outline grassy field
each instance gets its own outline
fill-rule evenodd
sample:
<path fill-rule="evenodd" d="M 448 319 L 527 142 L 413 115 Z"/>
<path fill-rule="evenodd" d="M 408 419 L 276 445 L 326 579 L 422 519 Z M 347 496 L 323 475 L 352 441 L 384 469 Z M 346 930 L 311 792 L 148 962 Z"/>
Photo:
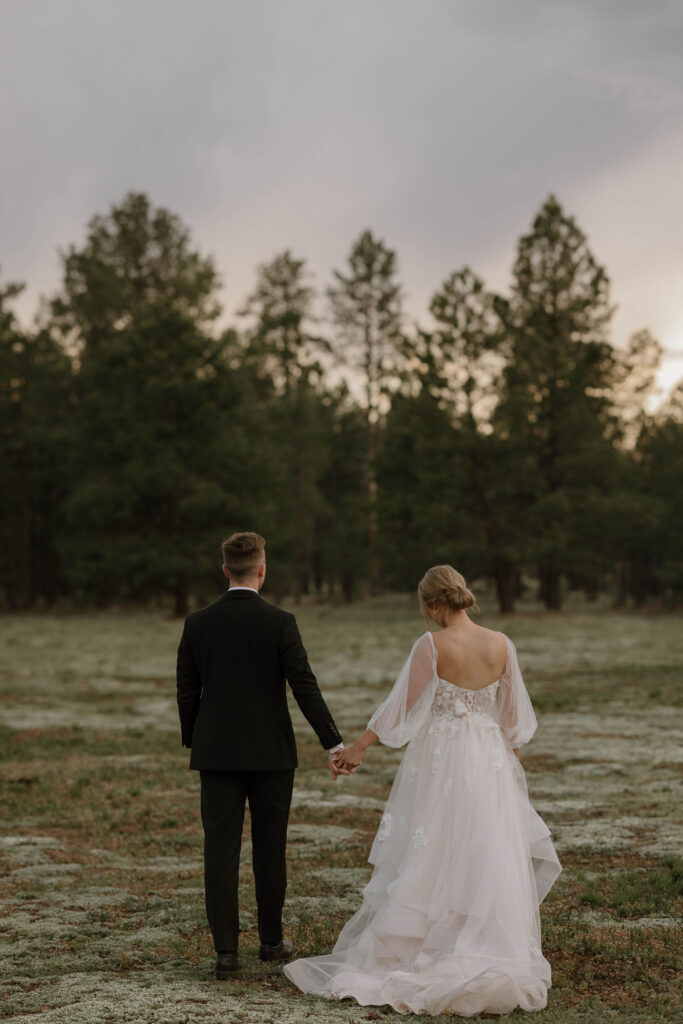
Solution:
<path fill-rule="evenodd" d="M 195 1024 L 402 1021 L 426 1019 L 303 996 L 283 977 L 280 966 L 259 963 L 247 820 L 242 861 L 242 974 L 226 984 L 213 981 L 214 956 L 204 912 L 198 775 L 187 770 L 189 752 L 180 746 L 173 668 L 181 624 L 154 613 L 95 613 L 69 616 L 13 616 L 0 619 L 0 725 L 1 1019 L 34 1024 Z M 522 752 L 532 801 L 551 828 L 564 871 L 542 907 L 543 948 L 554 972 L 548 1007 L 541 1015 L 510 1014 L 555 1024 L 614 1021 L 629 1024 L 682 1021 L 675 974 L 681 951 L 682 748 L 676 728 L 683 712 L 681 617 L 626 614 L 578 606 L 559 616 L 531 610 L 504 618 L 484 612 L 481 623 L 502 629 L 515 641 L 540 724 L 535 739 Z M 329 951 L 343 922 L 354 912 L 369 874 L 366 858 L 401 752 L 374 747 L 358 775 L 332 783 L 317 741 L 293 704 L 300 754 L 288 843 L 289 882 L 284 924 L 300 956 Z M 345 608 L 311 607 L 297 612 L 301 630 L 325 696 L 348 742 L 355 736 L 387 691 L 413 641 L 425 629 L 410 599 L 393 598 Z"/>

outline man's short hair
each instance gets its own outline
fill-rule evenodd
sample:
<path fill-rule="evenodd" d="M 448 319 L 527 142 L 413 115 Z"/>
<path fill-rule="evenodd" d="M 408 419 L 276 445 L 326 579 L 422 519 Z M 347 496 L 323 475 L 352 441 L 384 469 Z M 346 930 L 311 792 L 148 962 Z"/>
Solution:
<path fill-rule="evenodd" d="M 231 578 L 239 579 L 248 575 L 256 569 L 264 559 L 266 542 L 262 536 L 254 532 L 238 532 L 233 534 L 221 544 L 224 564 L 228 570 Z"/>

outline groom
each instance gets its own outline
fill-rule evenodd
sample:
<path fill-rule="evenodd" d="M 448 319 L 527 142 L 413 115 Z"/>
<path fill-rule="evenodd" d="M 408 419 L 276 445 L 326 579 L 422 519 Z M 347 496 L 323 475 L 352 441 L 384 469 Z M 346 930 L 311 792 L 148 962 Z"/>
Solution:
<path fill-rule="evenodd" d="M 285 679 L 289 682 L 297 703 L 329 755 L 328 763 L 333 778 L 350 772 L 335 765 L 334 753 L 343 747 L 342 738 L 325 703 L 307 658 L 294 615 L 264 601 L 259 595 L 266 573 L 265 539 L 254 532 L 235 533 L 222 544 L 224 573 L 231 585 L 221 598 L 186 618 L 177 658 L 177 696 L 183 746 L 191 748 L 190 769 L 200 771 L 206 911 L 217 955 L 216 977 L 222 981 L 241 966 L 237 957 L 239 924 L 238 897 L 239 864 L 245 806 L 249 802 L 261 961 L 289 960 L 294 944 L 282 936 L 282 913 L 286 884 L 285 842 L 297 754 L 293 728 L 287 705 Z"/>

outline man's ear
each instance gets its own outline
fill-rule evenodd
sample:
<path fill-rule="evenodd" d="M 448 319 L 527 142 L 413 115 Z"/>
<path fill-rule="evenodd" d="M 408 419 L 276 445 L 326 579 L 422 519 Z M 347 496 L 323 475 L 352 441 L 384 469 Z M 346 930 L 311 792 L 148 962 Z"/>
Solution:
<path fill-rule="evenodd" d="M 230 576 L 228 568 L 224 563 L 222 566 L 222 570 L 225 577 L 229 580 Z"/>

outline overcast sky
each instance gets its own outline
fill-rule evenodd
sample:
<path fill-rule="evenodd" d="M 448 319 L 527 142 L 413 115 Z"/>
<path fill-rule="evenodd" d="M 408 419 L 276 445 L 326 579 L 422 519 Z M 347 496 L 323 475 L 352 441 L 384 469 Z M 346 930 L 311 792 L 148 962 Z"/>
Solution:
<path fill-rule="evenodd" d="M 83 241 L 87 219 L 136 189 L 182 216 L 200 250 L 214 254 L 225 284 L 223 298 L 229 321 L 253 284 L 255 266 L 286 247 L 307 260 L 320 288 L 343 263 L 353 240 L 368 226 L 398 252 L 409 316 L 427 326 L 430 293 L 466 261 L 496 289 L 506 290 L 517 239 L 550 191 L 577 220 L 612 279 L 617 345 L 643 325 L 654 330 L 668 350 L 660 381 L 667 386 L 683 376 L 683 2 L 677 0 L 183 0 L 3 0 L 0 9 L 0 260 L 2 280 L 23 280 L 29 285 L 19 311 L 28 320 L 40 295 L 52 292 L 60 282 L 58 248 Z"/>

